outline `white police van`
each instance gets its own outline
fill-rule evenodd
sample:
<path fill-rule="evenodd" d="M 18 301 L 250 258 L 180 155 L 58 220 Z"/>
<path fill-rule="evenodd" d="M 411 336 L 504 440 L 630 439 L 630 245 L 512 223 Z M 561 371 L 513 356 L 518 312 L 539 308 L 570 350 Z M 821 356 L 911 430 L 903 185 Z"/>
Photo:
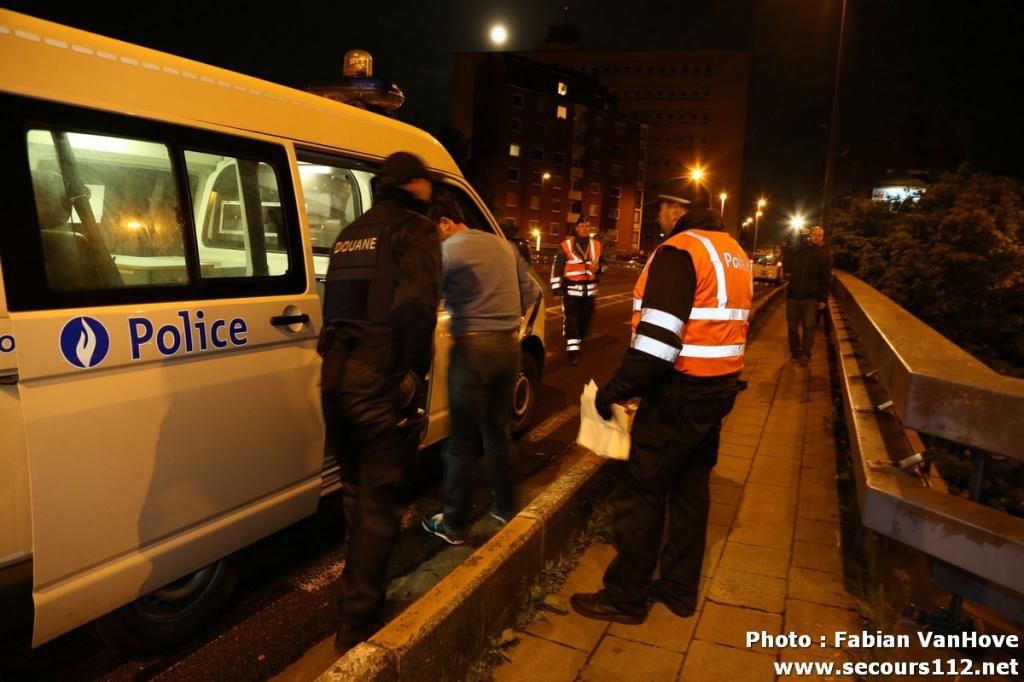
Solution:
<path fill-rule="evenodd" d="M 502 234 L 444 149 L 426 133 L 398 122 L 292 89 L 7 11 L 0 11 L 0 205 L 4 205 L 0 242 L 0 620 L 25 611 L 32 617 L 33 646 L 101 617 L 106 630 L 145 647 L 182 639 L 201 625 L 226 599 L 231 583 L 224 559 L 235 551 L 314 512 L 321 495 L 337 488 L 337 466 L 325 452 L 316 348 L 328 251 L 338 233 L 370 206 L 374 172 L 383 157 L 399 149 L 415 153 L 444 178 L 439 189 L 462 204 L 473 227 Z M 520 429 L 528 420 L 543 359 L 543 311 L 523 323 L 523 365 L 514 408 Z M 449 431 L 445 381 L 432 381 L 424 445 L 441 440 Z M 448 341 L 446 316 L 440 315 L 432 377 L 446 377 Z"/>

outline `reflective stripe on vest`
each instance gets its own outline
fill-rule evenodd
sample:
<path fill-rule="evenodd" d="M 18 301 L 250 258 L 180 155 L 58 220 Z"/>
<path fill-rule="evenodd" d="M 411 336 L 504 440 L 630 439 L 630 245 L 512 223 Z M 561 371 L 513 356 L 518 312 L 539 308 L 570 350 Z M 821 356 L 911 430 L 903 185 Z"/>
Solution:
<path fill-rule="evenodd" d="M 700 230 L 688 230 L 675 235 L 659 245 L 647 262 L 634 290 L 631 347 L 658 358 L 673 362 L 677 371 L 694 376 L 720 376 L 738 372 L 742 369 L 753 290 L 750 263 L 739 244 L 725 233 Z M 686 251 L 692 259 L 696 276 L 696 289 L 689 319 L 684 321 L 664 311 L 643 307 L 643 298 L 650 266 L 657 251 L 669 247 Z M 653 325 L 679 335 L 681 347 L 675 347 L 637 332 L 640 322 Z"/>
<path fill-rule="evenodd" d="M 586 258 L 584 258 L 576 251 L 573 238 L 569 238 L 561 243 L 566 262 L 563 274 L 565 280 L 573 282 L 597 282 L 597 269 L 600 258 L 601 245 L 594 239 L 590 239 Z"/>

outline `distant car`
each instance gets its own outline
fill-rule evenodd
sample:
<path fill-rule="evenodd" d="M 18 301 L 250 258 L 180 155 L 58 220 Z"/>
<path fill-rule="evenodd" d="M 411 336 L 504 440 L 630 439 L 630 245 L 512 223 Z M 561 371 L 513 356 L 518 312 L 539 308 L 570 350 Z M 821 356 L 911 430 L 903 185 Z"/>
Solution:
<path fill-rule="evenodd" d="M 766 281 L 775 284 L 782 284 L 784 275 L 782 259 L 776 255 L 773 254 L 769 255 L 763 255 L 756 258 L 753 265 L 753 279 L 756 281 Z"/>

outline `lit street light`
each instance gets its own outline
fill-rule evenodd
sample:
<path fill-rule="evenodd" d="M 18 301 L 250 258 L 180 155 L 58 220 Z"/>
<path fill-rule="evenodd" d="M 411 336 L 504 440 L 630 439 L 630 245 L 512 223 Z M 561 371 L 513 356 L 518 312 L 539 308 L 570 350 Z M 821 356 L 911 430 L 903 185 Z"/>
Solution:
<path fill-rule="evenodd" d="M 539 252 L 541 245 L 541 233 L 539 229 L 535 229 L 530 233 L 535 237 L 536 243 L 535 250 Z"/>
<path fill-rule="evenodd" d="M 727 197 L 727 193 L 724 191 L 722 191 L 719 196 L 721 203 L 721 214 L 724 221 L 725 209 L 725 205 Z"/>
<path fill-rule="evenodd" d="M 546 181 L 550 179 L 551 179 L 552 175 L 548 172 L 544 172 L 542 176 L 542 181 Z"/>
<path fill-rule="evenodd" d="M 703 180 L 705 176 L 705 172 L 703 168 L 697 165 L 690 169 L 690 179 L 695 182 L 699 183 Z"/>
<path fill-rule="evenodd" d="M 491 42 L 496 46 L 501 46 L 506 43 L 508 35 L 506 28 L 502 24 L 497 24 L 491 27 L 489 35 Z"/>
<path fill-rule="evenodd" d="M 805 218 L 801 215 L 793 215 L 790 220 L 790 225 L 793 231 L 799 231 L 805 227 L 807 222 Z"/>
<path fill-rule="evenodd" d="M 768 203 L 764 198 L 760 198 L 757 203 L 758 209 L 754 218 L 754 237 L 752 253 L 756 255 L 757 245 L 758 240 L 759 220 L 764 214 L 761 209 Z"/>

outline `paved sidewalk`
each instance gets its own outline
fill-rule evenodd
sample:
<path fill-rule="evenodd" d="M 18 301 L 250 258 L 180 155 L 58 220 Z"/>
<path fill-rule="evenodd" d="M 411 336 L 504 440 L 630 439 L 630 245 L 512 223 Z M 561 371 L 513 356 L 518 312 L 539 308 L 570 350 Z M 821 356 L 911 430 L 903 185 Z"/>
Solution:
<path fill-rule="evenodd" d="M 840 630 L 861 631 L 853 599 L 843 587 L 834 441 L 825 417 L 832 413 L 825 338 L 820 331 L 809 370 L 788 361 L 784 305 L 777 307 L 747 351 L 745 377 L 750 382 L 724 426 L 719 461 L 712 475 L 712 507 L 698 613 L 682 620 L 657 603 L 643 625 L 631 626 L 591 621 L 572 613 L 532 624 L 516 646 L 507 650 L 511 661 L 493 669 L 495 681 L 543 680 L 548 682 L 673 681 L 775 681 L 774 660 L 812 661 L 843 654 L 832 649 L 798 650 L 746 649 L 744 637 L 747 631 L 794 632 L 817 637 Z M 587 551 L 560 591 L 562 596 L 599 589 L 603 572 L 615 551 L 609 544 L 596 544 Z"/>

